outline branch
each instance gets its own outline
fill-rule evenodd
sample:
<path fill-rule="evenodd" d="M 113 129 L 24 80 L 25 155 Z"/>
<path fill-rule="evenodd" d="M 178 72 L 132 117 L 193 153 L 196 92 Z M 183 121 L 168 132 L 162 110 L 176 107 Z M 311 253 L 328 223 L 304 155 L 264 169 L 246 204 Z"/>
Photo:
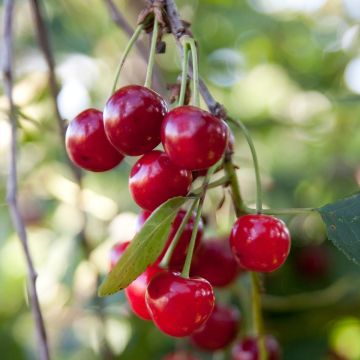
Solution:
<path fill-rule="evenodd" d="M 13 92 L 12 59 L 13 55 L 12 42 L 13 38 L 12 27 L 14 4 L 13 0 L 5 0 L 4 5 L 4 26 L 3 39 L 4 43 L 3 62 L 4 87 L 9 105 L 9 118 L 11 126 L 10 156 L 9 171 L 7 182 L 7 200 L 13 225 L 21 243 L 25 257 L 28 273 L 28 292 L 31 305 L 31 309 L 35 322 L 36 333 L 38 345 L 39 357 L 42 360 L 47 360 L 50 358 L 45 327 L 36 289 L 36 284 L 37 274 L 34 267 L 28 244 L 27 232 L 19 210 L 17 196 L 17 169 L 16 165 L 17 155 L 17 127 L 16 110 L 13 99 Z"/>

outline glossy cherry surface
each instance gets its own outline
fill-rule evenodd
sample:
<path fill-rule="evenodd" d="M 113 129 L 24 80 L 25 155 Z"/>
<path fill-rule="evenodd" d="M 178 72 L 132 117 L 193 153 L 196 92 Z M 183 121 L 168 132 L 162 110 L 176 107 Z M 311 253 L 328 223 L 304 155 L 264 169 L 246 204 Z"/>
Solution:
<path fill-rule="evenodd" d="M 195 215 L 192 215 L 186 225 L 183 231 L 181 236 L 178 241 L 168 265 L 171 270 L 176 271 L 181 271 L 185 261 L 189 244 L 191 239 L 192 232 L 194 227 L 195 219 Z M 160 262 L 161 261 L 176 234 L 177 231 L 180 226 L 182 221 L 186 215 L 186 211 L 180 210 L 174 220 L 172 224 L 168 239 L 165 247 L 159 258 Z M 194 252 L 196 252 L 200 245 L 203 233 L 203 223 L 200 219 L 195 245 Z"/>
<path fill-rule="evenodd" d="M 120 242 L 116 244 L 111 248 L 110 255 L 110 271 L 112 270 L 130 243 L 130 241 L 125 241 L 127 242 Z"/>
<path fill-rule="evenodd" d="M 160 131 L 163 119 L 168 110 L 165 102 L 159 94 L 145 87 L 136 85 L 129 85 L 118 90 L 109 98 L 104 110 L 104 123 L 106 133 L 111 143 L 123 154 L 133 156 L 141 155 L 154 149 L 160 142 Z"/>
<path fill-rule="evenodd" d="M 203 326 L 192 334 L 191 337 L 192 342 L 199 347 L 205 350 L 212 351 L 218 350 L 227 347 L 235 338 L 238 331 L 240 319 L 240 313 L 236 308 L 228 306 L 224 306 L 216 304 L 212 314 Z"/>
<path fill-rule="evenodd" d="M 228 238 L 221 239 L 211 239 L 202 242 L 202 244 L 195 256 L 191 269 L 191 276 L 199 276 L 204 278 L 210 282 L 214 287 L 224 287 L 228 285 L 236 278 L 240 271 L 238 264 L 230 248 Z"/>
<path fill-rule="evenodd" d="M 69 124 L 66 131 L 66 149 L 70 158 L 76 165 L 89 171 L 100 172 L 110 170 L 119 164 L 123 158 L 123 155 L 118 152 L 111 144 L 106 136 L 104 129 L 103 118 L 102 112 L 95 109 L 89 109 L 82 112 L 73 119 Z"/>
<path fill-rule="evenodd" d="M 274 217 L 265 215 L 246 215 L 237 219 L 232 229 L 230 240 L 231 248 L 241 267 L 248 270 L 263 272 L 270 272 L 279 268 L 285 261 L 289 254 L 291 242 L 290 234 L 284 222 Z"/>
<path fill-rule="evenodd" d="M 145 320 L 151 320 L 151 317 L 147 308 L 145 300 L 145 294 L 149 283 L 154 276 L 163 270 L 156 265 L 152 265 L 142 274 L 128 286 L 125 290 L 125 294 L 131 308 L 134 313 L 139 317 Z"/>
<path fill-rule="evenodd" d="M 201 278 L 183 278 L 179 273 L 163 272 L 155 276 L 149 284 L 146 294 L 146 302 L 152 318 L 157 327 L 166 334 L 171 336 L 178 337 L 188 336 L 205 323 L 213 311 L 215 300 L 212 287 L 209 282 Z"/>
<path fill-rule="evenodd" d="M 162 360 L 201 360 L 190 352 L 181 351 L 177 351 L 177 352 L 169 354 L 162 358 Z"/>
<path fill-rule="evenodd" d="M 255 337 L 247 337 L 236 344 L 232 349 L 232 360 L 259 360 L 259 353 L 258 348 L 257 341 Z M 268 355 L 267 360 L 281 360 L 281 353 L 279 345 L 277 341 L 274 337 L 270 335 L 265 335 L 265 345 Z"/>
<path fill-rule="evenodd" d="M 153 212 L 145 210 L 141 210 L 136 219 L 135 226 L 135 231 L 138 232 L 139 232 L 142 227 L 151 214 Z"/>
<path fill-rule="evenodd" d="M 129 181 L 129 189 L 134 200 L 138 205 L 144 209 L 151 211 L 155 209 L 161 204 L 172 197 L 179 196 L 185 196 L 188 192 L 190 188 L 192 180 L 191 172 L 187 170 L 181 169 L 174 165 L 166 154 L 161 151 L 155 150 L 146 154 L 136 162 L 131 171 Z"/>
<path fill-rule="evenodd" d="M 228 139 L 228 127 L 223 121 L 213 116 L 209 113 L 193 106 L 182 106 L 174 109 L 169 112 L 164 119 L 161 131 L 161 137 L 164 148 L 166 152 L 174 163 L 183 168 L 191 170 L 197 170 L 206 169 L 215 164 L 222 156 L 226 148 Z"/>

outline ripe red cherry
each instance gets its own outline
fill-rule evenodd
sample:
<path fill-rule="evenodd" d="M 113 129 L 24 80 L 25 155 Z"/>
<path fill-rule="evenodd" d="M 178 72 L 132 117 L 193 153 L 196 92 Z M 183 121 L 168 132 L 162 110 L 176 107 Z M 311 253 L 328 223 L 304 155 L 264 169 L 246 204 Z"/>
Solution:
<path fill-rule="evenodd" d="M 66 150 L 71 160 L 78 166 L 90 171 L 99 172 L 110 170 L 119 164 L 123 158 L 123 155 L 118 152 L 111 144 L 105 134 L 103 120 L 103 113 L 95 109 L 89 109 L 82 112 L 73 119 L 69 124 L 66 131 Z"/>
<path fill-rule="evenodd" d="M 255 337 L 247 337 L 236 344 L 232 349 L 232 360 L 259 360 L 259 353 L 258 348 L 257 341 Z M 270 335 L 265 335 L 265 345 L 268 355 L 267 360 L 280 360 L 281 356 L 281 353 L 279 345 L 277 341 L 274 337 Z"/>
<path fill-rule="evenodd" d="M 230 344 L 236 337 L 238 330 L 240 318 L 240 314 L 236 308 L 232 307 L 227 307 L 216 304 L 214 310 L 210 317 L 203 326 L 203 327 L 196 331 L 190 336 L 193 343 L 204 350 L 213 351 L 224 348 Z"/>
<path fill-rule="evenodd" d="M 138 232 L 139 232 L 142 227 L 146 221 L 150 216 L 151 215 L 151 211 L 143 210 L 141 210 L 136 219 L 135 226 L 135 231 Z"/>
<path fill-rule="evenodd" d="M 195 216 L 193 214 L 189 220 L 185 227 L 181 236 L 178 241 L 168 265 L 172 271 L 181 271 L 185 261 L 189 244 L 191 239 L 192 232 L 194 227 L 195 220 Z M 169 236 L 166 244 L 164 249 L 162 253 L 159 257 L 160 262 L 170 245 L 177 231 L 180 226 L 182 221 L 186 214 L 186 211 L 180 210 L 174 220 L 172 224 Z M 194 251 L 195 253 L 199 247 L 202 238 L 203 232 L 203 222 L 200 220 L 197 233 L 195 246 Z"/>
<path fill-rule="evenodd" d="M 114 245 L 111 250 L 110 253 L 110 271 L 112 270 L 130 243 L 130 241 L 125 241 L 127 242 L 120 242 Z"/>
<path fill-rule="evenodd" d="M 182 351 L 178 351 L 178 352 L 166 355 L 163 359 L 164 360 L 200 360 L 199 358 L 192 354 L 188 352 Z"/>
<path fill-rule="evenodd" d="M 183 278 L 179 273 L 163 272 L 155 276 L 150 283 L 146 292 L 146 302 L 152 318 L 157 327 L 166 334 L 175 337 L 183 337 L 189 335 L 204 324 L 212 313 L 215 301 L 213 290 L 209 282 L 201 278 Z"/>
<path fill-rule="evenodd" d="M 123 154 L 133 156 L 141 155 L 154 149 L 160 142 L 160 131 L 162 122 L 164 117 L 167 112 L 167 107 L 165 102 L 160 95 L 145 87 L 136 85 L 130 85 L 122 88 L 118 90 L 111 96 L 106 105 L 104 111 L 104 123 L 106 133 L 111 143 Z"/>
<path fill-rule="evenodd" d="M 270 272 L 279 268 L 285 261 L 289 253 L 291 240 L 289 231 L 283 221 L 274 217 L 265 215 L 246 215 L 237 219 L 232 229 L 230 240 L 231 248 L 241 267 L 251 271 Z"/>
<path fill-rule="evenodd" d="M 193 106 L 181 106 L 172 110 L 165 116 L 161 131 L 161 139 L 166 152 L 174 163 L 183 168 L 191 170 L 197 170 L 206 169 L 215 164 L 222 156 L 227 145 L 228 137 L 228 127 L 222 120 L 213 116 L 209 113 Z"/>
<path fill-rule="evenodd" d="M 192 176 L 190 171 L 182 169 L 173 164 L 167 155 L 161 151 L 155 150 L 146 154 L 137 161 L 133 167 L 130 174 L 129 183 L 130 192 L 135 202 L 144 209 L 152 211 L 165 201 L 176 196 L 185 196 L 188 192 L 190 188 L 192 180 Z"/>
<path fill-rule="evenodd" d="M 204 241 L 196 254 L 191 268 L 191 276 L 199 276 L 204 278 L 210 282 L 214 287 L 224 287 L 228 285 L 236 278 L 240 271 L 237 261 L 234 257 L 229 245 L 228 239 L 213 239 Z"/>
<path fill-rule="evenodd" d="M 152 265 L 125 289 L 125 294 L 132 310 L 136 315 L 145 320 L 151 320 L 151 317 L 147 308 L 145 300 L 145 294 L 149 283 L 154 276 L 163 270 L 156 265 Z"/>

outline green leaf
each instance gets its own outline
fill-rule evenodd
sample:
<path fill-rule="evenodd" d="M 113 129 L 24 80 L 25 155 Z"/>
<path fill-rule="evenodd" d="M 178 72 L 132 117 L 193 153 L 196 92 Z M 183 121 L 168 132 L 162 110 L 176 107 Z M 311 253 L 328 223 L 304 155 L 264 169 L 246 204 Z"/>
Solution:
<path fill-rule="evenodd" d="M 360 192 L 350 197 L 343 199 L 334 203 L 326 205 L 324 207 L 317 209 L 326 225 L 328 238 L 352 261 L 360 265 Z"/>
<path fill-rule="evenodd" d="M 100 286 L 98 292 L 99 296 L 107 296 L 115 293 L 125 288 L 140 275 L 145 271 L 148 266 L 154 262 L 160 254 L 164 247 L 170 230 L 171 224 L 179 209 L 189 198 L 183 197 L 175 197 L 165 202 L 154 211 L 145 223 L 141 230 L 133 239 L 121 257 L 119 261 Z"/>

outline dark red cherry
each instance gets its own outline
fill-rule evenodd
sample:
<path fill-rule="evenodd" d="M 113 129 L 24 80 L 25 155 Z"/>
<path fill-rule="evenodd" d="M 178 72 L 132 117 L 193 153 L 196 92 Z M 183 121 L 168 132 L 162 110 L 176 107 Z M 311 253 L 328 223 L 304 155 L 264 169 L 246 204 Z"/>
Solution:
<path fill-rule="evenodd" d="M 161 131 L 161 138 L 165 151 L 173 162 L 182 168 L 193 170 L 197 170 L 206 169 L 215 164 L 222 156 L 226 148 L 228 139 L 228 127 L 222 120 L 215 117 L 209 113 L 193 106 L 181 106 L 172 110 L 165 116 Z"/>
<path fill-rule="evenodd" d="M 194 257 L 194 261 L 191 267 L 191 276 L 199 276 L 204 278 L 210 282 L 215 287 L 224 287 L 228 285 L 236 278 L 240 271 L 238 264 L 230 248 L 228 239 L 211 239 L 203 242 L 200 248 Z"/>
<path fill-rule="evenodd" d="M 176 353 L 169 354 L 162 358 L 164 359 L 161 360 L 201 360 L 190 352 L 181 351 L 177 351 Z"/>
<path fill-rule="evenodd" d="M 141 210 L 136 219 L 135 226 L 135 231 L 138 232 L 139 232 L 142 227 L 146 221 L 150 216 L 152 212 L 150 211 L 145 210 Z"/>
<path fill-rule="evenodd" d="M 319 280 L 325 278 L 329 274 L 331 262 L 330 255 L 327 247 L 323 245 L 313 245 L 304 247 L 298 250 L 295 257 L 295 264 L 298 271 L 299 275 L 308 280 Z"/>
<path fill-rule="evenodd" d="M 284 263 L 289 254 L 291 242 L 290 234 L 284 222 L 274 217 L 265 215 L 246 215 L 237 219 L 232 229 L 230 240 L 231 248 L 241 267 L 250 271 L 269 272 L 276 270 Z"/>
<path fill-rule="evenodd" d="M 258 348 L 257 341 L 255 337 L 247 337 L 236 344 L 232 349 L 232 360 L 259 360 L 259 353 Z M 274 337 L 270 335 L 265 335 L 265 345 L 267 352 L 267 360 L 281 360 L 281 351 L 279 345 L 277 341 Z"/>
<path fill-rule="evenodd" d="M 163 270 L 156 265 L 151 265 L 153 266 L 148 267 L 146 271 L 142 274 L 135 280 L 125 289 L 125 293 L 130 306 L 133 312 L 139 317 L 145 320 L 151 320 L 151 317 L 147 308 L 145 300 L 145 294 L 149 283 L 154 276 Z"/>
<path fill-rule="evenodd" d="M 112 270 L 130 243 L 130 241 L 125 241 L 127 242 L 120 242 L 114 245 L 111 250 L 110 253 L 110 271 Z"/>
<path fill-rule="evenodd" d="M 163 332 L 168 335 L 176 337 L 181 337 L 188 336 L 205 323 L 213 311 L 215 300 L 212 287 L 207 280 L 200 278 L 183 278 L 179 273 L 163 272 L 155 276 L 150 283 L 147 289 L 146 296 L 146 302 L 152 318 L 157 327 Z"/>
<path fill-rule="evenodd" d="M 240 320 L 240 313 L 236 308 L 228 306 L 227 307 L 216 304 L 212 314 L 203 326 L 191 335 L 191 339 L 193 343 L 204 350 L 213 351 L 225 348 L 227 346 L 234 340 L 237 334 Z"/>
<path fill-rule="evenodd" d="M 155 150 L 146 154 L 136 162 L 131 171 L 129 181 L 129 186 L 132 197 L 137 204 L 144 209 L 152 211 L 165 201 L 173 197 L 180 196 L 185 196 L 188 192 L 190 188 L 192 180 L 192 176 L 190 171 L 179 168 L 173 164 L 167 155 L 161 151 Z"/>
<path fill-rule="evenodd" d="M 136 85 L 130 85 L 122 88 L 116 91 L 109 99 L 104 110 L 104 123 L 107 136 L 115 148 L 125 155 L 136 156 L 144 154 L 155 148 L 160 142 L 160 131 L 163 119 L 168 110 L 165 102 L 159 94 L 145 87 Z"/>
<path fill-rule="evenodd" d="M 195 215 L 192 215 L 189 220 L 185 227 L 181 236 L 178 241 L 168 265 L 172 271 L 181 271 L 185 261 L 189 244 L 191 239 L 192 232 L 194 227 L 195 219 Z M 165 247 L 162 253 L 159 257 L 160 262 L 161 261 L 176 234 L 177 231 L 180 226 L 182 221 L 186 215 L 186 211 L 180 210 L 174 220 L 172 224 L 169 236 Z M 196 252 L 200 244 L 202 238 L 203 232 L 203 222 L 200 220 L 197 233 L 195 247 L 193 252 Z"/>
<path fill-rule="evenodd" d="M 73 119 L 69 124 L 66 131 L 66 149 L 70 158 L 76 165 L 89 171 L 100 172 L 110 170 L 119 164 L 123 158 L 123 155 L 118 152 L 111 144 L 105 134 L 103 120 L 103 113 L 95 109 L 89 109 L 82 112 Z"/>

